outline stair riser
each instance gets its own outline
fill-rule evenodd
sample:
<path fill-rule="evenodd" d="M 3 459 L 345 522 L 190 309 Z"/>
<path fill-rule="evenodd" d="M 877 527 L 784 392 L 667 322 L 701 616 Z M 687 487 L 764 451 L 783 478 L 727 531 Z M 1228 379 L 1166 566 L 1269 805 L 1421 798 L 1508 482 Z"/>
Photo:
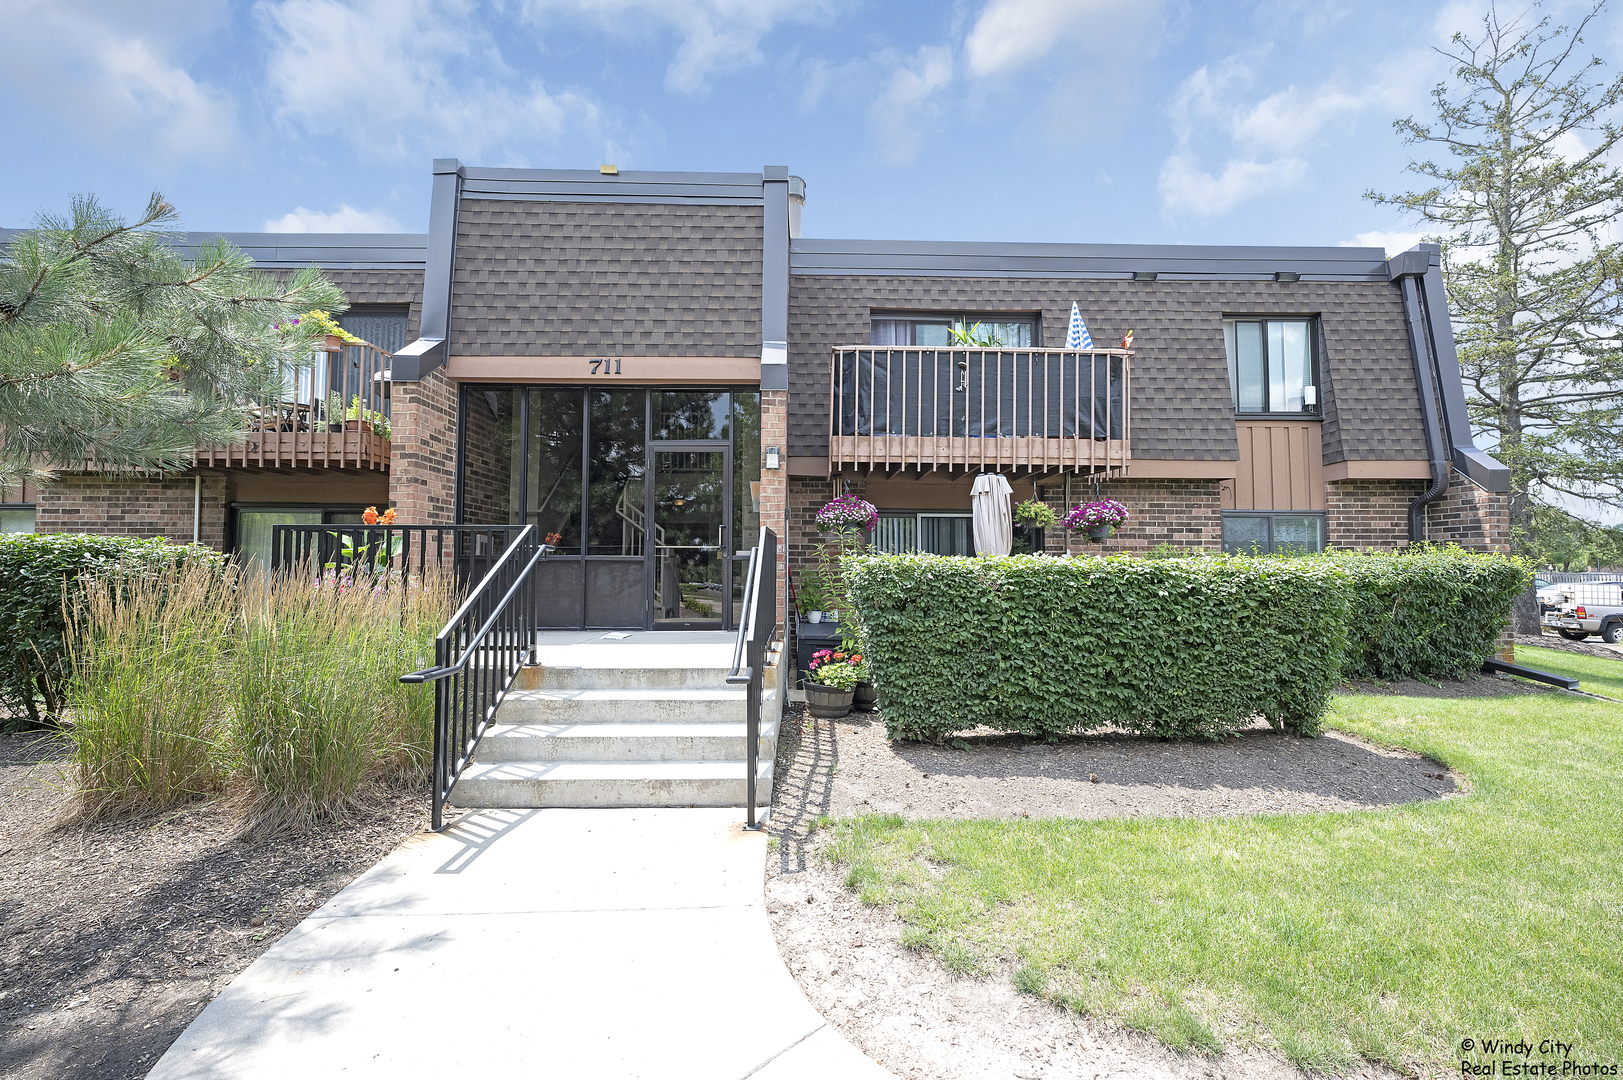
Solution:
<path fill-rule="evenodd" d="M 741 735 L 654 737 L 596 737 L 589 735 L 571 734 L 566 736 L 509 738 L 488 736 L 480 742 L 476 757 L 481 764 L 512 762 L 599 761 L 641 761 L 646 762 L 743 760 L 746 755 L 746 739 Z M 763 737 L 760 744 L 760 759 L 769 760 L 775 753 L 775 740 Z"/>
<path fill-rule="evenodd" d="M 504 723 L 585 724 L 596 723 L 689 723 L 744 722 L 747 718 L 747 704 L 742 696 L 723 700 L 694 700 L 649 698 L 594 698 L 590 699 L 514 697 L 503 700 L 497 714 L 498 721 Z"/>
<path fill-rule="evenodd" d="M 681 689 L 712 690 L 727 689 L 726 678 L 729 668 L 624 668 L 544 667 L 540 674 L 538 688 L 570 690 L 579 689 Z"/>
<path fill-rule="evenodd" d="M 518 780 L 477 780 L 465 777 L 455 788 L 450 799 L 455 806 L 471 808 L 614 808 L 699 806 L 706 807 L 744 807 L 747 796 L 744 779 L 714 779 Z M 757 806 L 771 804 L 771 780 L 762 780 L 757 787 Z"/>

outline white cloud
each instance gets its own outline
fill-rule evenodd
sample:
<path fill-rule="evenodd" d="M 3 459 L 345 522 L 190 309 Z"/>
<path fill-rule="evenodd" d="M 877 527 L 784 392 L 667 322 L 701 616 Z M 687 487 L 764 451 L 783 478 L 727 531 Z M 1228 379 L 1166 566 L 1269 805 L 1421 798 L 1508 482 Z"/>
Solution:
<path fill-rule="evenodd" d="M 269 86 L 281 114 L 314 134 L 339 137 L 370 152 L 398 158 L 423 152 L 477 154 L 496 148 L 527 145 L 536 140 L 555 142 L 568 133 L 596 133 L 602 116 L 594 100 L 574 91 L 550 92 L 539 77 L 523 77 L 506 64 L 498 44 L 478 23 L 473 0 L 278 0 L 261 4 L 259 10 L 270 29 Z"/>
<path fill-rule="evenodd" d="M 10 83 L 15 94 L 27 97 L 98 139 L 132 146 L 167 160 L 215 157 L 235 140 L 235 105 L 227 92 L 200 82 L 173 58 L 185 27 L 207 24 L 211 12 L 207 4 L 200 10 L 177 12 L 182 30 L 165 20 L 149 26 L 117 7 L 85 3 L 34 3 L 0 0 L 0 23 L 7 30 L 0 38 L 0 83 Z"/>
<path fill-rule="evenodd" d="M 1158 189 L 1164 206 L 1171 212 L 1207 216 L 1220 216 L 1248 199 L 1295 187 L 1306 176 L 1307 166 L 1301 159 L 1283 158 L 1266 162 L 1230 159 L 1219 174 L 1207 173 L 1192 157 L 1174 153 L 1164 161 L 1158 182 Z"/>
<path fill-rule="evenodd" d="M 1382 248 L 1389 257 L 1412 248 L 1422 240 L 1423 233 L 1399 230 L 1373 230 L 1356 234 L 1352 239 L 1340 241 L 1337 246 L 1346 247 L 1365 247 Z"/>
<path fill-rule="evenodd" d="M 952 52 L 944 46 L 922 46 L 910 60 L 889 51 L 876 55 L 875 62 L 893 69 L 889 82 L 870 107 L 869 116 L 883 155 L 894 163 L 906 163 L 916 158 L 922 146 L 922 127 L 936 111 L 932 98 L 951 83 L 953 74 Z"/>
<path fill-rule="evenodd" d="M 524 11 L 531 20 L 544 23 L 552 15 L 587 21 L 610 33 L 636 38 L 657 27 L 675 31 L 681 40 L 664 76 L 667 90 L 688 94 L 704 94 L 710 75 L 762 64 L 761 40 L 781 22 L 810 21 L 822 17 L 831 6 L 823 0 L 525 0 Z"/>
<path fill-rule="evenodd" d="M 1313 88 L 1288 87 L 1253 102 L 1244 100 L 1262 55 L 1229 57 L 1220 64 L 1199 68 L 1182 83 L 1170 106 L 1176 145 L 1163 164 L 1159 186 L 1164 209 L 1171 215 L 1217 216 L 1248 200 L 1294 188 L 1307 180 L 1310 171 L 1307 156 L 1328 129 L 1374 106 L 1391 107 L 1410 91 L 1412 78 L 1371 79 L 1365 89 L 1355 92 L 1332 80 Z M 1222 166 L 1207 167 L 1202 159 L 1222 158 Z"/>
<path fill-rule="evenodd" d="M 263 224 L 263 231 L 278 233 L 388 233 L 405 231 L 393 216 L 382 210 L 361 210 L 342 203 L 336 212 L 324 213 L 301 206 L 278 218 L 268 219 Z"/>
<path fill-rule="evenodd" d="M 1122 15 L 1139 21 L 1160 6 L 1155 0 L 989 0 L 964 42 L 965 64 L 972 75 L 982 77 L 1005 73 L 1043 59 L 1060 44 L 1084 35 L 1103 41 L 1121 40 L 1116 24 Z"/>

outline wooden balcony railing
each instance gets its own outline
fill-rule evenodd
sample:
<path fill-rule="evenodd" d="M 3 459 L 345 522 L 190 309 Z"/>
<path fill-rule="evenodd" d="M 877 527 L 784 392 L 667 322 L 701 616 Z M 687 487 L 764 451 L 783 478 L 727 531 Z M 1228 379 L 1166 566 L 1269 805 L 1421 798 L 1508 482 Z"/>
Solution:
<path fill-rule="evenodd" d="M 831 369 L 830 467 L 1016 469 L 1122 475 L 1130 463 L 1130 353 L 1124 350 L 984 349 L 851 346 L 834 348 Z"/>
<path fill-rule="evenodd" d="M 308 367 L 289 372 L 283 394 L 278 399 L 253 406 L 243 438 L 232 444 L 199 447 L 196 454 L 197 465 L 211 467 L 337 469 L 388 471 L 391 451 L 387 417 L 389 410 L 388 385 L 390 354 L 370 344 L 348 344 L 329 336 Z"/>

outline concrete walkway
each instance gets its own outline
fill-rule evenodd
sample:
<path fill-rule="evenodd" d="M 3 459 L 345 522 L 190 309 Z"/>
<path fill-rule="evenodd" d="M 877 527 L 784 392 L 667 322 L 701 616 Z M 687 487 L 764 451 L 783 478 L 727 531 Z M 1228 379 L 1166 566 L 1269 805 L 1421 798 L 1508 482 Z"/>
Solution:
<path fill-rule="evenodd" d="M 766 837 L 741 831 L 738 810 L 726 809 L 479 810 L 442 834 L 414 837 L 293 929 L 208 1005 L 148 1075 L 151 1080 L 207 1079 L 434 1078 L 485 1074 L 501 1077 L 637 1077 L 771 1080 L 892 1077 L 839 1036 L 807 1002 L 780 959 L 764 910 L 763 883 Z"/>

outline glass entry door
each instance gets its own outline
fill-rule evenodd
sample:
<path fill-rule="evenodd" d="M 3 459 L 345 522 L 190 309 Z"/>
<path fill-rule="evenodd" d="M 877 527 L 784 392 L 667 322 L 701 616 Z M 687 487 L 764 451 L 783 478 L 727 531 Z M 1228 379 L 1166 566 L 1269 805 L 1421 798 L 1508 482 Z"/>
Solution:
<path fill-rule="evenodd" d="M 651 479 L 647 493 L 647 514 L 652 526 L 648 550 L 652 565 L 648 578 L 652 593 L 653 628 L 657 629 L 729 629 L 729 608 L 731 577 L 731 447 L 728 441 L 650 441 Z"/>

